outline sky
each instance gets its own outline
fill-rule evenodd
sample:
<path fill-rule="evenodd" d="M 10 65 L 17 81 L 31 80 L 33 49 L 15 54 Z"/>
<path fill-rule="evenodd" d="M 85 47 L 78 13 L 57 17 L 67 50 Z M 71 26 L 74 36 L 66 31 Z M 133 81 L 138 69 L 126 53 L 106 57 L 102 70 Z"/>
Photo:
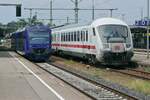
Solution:
<path fill-rule="evenodd" d="M 144 16 L 143 17 L 147 16 L 147 6 L 147 0 L 94 0 L 95 9 L 96 8 L 104 9 L 111 8 L 117 8 L 119 9 L 113 12 L 113 16 L 114 18 L 118 18 L 124 20 L 127 24 L 131 25 L 134 24 L 135 20 L 141 19 L 142 15 Z M 22 17 L 19 18 L 29 18 L 29 14 L 30 14 L 28 10 L 24 10 L 24 8 L 49 8 L 50 6 L 50 0 L 0 0 L 0 4 L 4 3 L 11 4 L 22 4 Z M 6 23 L 19 20 L 20 19 L 16 17 L 15 10 L 16 10 L 14 6 L 8 7 L 10 6 L 0 6 L 0 23 L 6 24 Z M 67 16 L 68 17 L 70 18 L 70 22 L 73 22 L 74 16 L 74 11 L 53 11 L 53 18 L 56 19 L 65 19 L 63 20 L 54 20 L 54 24 L 55 23 L 58 25 L 66 23 Z M 74 3 L 69 0 L 52 0 L 53 2 L 53 8 L 74 8 Z M 79 11 L 79 20 L 81 23 L 84 22 L 90 22 L 92 19 L 92 11 Z M 33 9 L 32 13 L 34 16 L 37 12 L 37 15 L 38 19 L 49 19 L 50 17 L 49 11 L 34 11 Z M 79 8 L 92 8 L 92 0 L 81 0 L 81 1 L 79 4 Z M 110 12 L 108 11 L 96 11 L 95 14 L 95 18 L 109 17 L 110 16 Z M 44 22 L 48 22 L 48 20 L 44 20 Z M 143 15 L 141 12 L 143 11 Z"/>

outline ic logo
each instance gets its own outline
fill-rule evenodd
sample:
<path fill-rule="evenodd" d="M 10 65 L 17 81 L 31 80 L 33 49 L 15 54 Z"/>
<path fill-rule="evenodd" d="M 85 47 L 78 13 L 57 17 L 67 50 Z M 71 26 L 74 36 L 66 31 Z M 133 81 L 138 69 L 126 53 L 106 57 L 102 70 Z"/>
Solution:
<path fill-rule="evenodd" d="M 115 46 L 115 50 L 120 50 L 120 46 Z"/>

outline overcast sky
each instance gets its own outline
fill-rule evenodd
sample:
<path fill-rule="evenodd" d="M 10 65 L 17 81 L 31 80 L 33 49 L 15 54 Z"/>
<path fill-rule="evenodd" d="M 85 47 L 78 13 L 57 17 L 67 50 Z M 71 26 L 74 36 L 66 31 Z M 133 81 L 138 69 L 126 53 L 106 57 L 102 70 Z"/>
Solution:
<path fill-rule="evenodd" d="M 113 17 L 118 18 L 125 20 L 128 24 L 134 24 L 134 21 L 141 18 L 141 12 L 143 8 L 143 15 L 146 16 L 146 4 L 147 0 L 95 0 L 95 8 L 118 8 L 118 10 L 113 12 Z M 0 0 L 0 3 L 20 3 L 23 5 L 22 8 L 22 17 L 20 18 L 28 18 L 29 16 L 29 11 L 25 10 L 24 9 L 24 8 L 28 8 L 32 7 L 32 8 L 36 7 L 45 8 L 49 8 L 50 3 L 50 0 Z M 15 7 L 2 7 L 1 5 L 0 10 L 0 22 L 5 24 L 11 21 L 14 21 L 19 19 L 15 17 Z M 53 11 L 53 18 L 58 19 L 66 19 L 67 15 L 70 19 L 74 19 L 74 11 Z M 56 8 L 73 8 L 74 6 L 74 4 L 70 1 L 72 0 L 53 0 L 53 7 Z M 92 11 L 79 11 L 79 16 L 80 22 L 85 22 L 91 21 L 91 19 Z M 49 17 L 49 11 L 37 11 L 33 11 L 33 15 L 37 12 L 37 15 L 39 19 L 48 19 Z M 82 0 L 79 5 L 79 8 L 91 8 L 92 0 Z M 96 18 L 107 17 L 111 14 L 110 13 L 109 11 L 97 11 L 96 10 L 95 15 Z M 55 20 L 54 22 L 58 24 L 62 24 L 66 22 L 66 20 Z M 125 16 L 123 17 L 122 15 L 124 14 Z"/>

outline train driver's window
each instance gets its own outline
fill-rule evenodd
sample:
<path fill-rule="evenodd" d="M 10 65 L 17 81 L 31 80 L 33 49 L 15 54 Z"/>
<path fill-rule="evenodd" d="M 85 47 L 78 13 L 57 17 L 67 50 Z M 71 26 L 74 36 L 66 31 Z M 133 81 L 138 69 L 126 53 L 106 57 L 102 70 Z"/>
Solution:
<path fill-rule="evenodd" d="M 93 35 L 95 36 L 96 35 L 95 30 L 95 28 L 93 28 Z"/>

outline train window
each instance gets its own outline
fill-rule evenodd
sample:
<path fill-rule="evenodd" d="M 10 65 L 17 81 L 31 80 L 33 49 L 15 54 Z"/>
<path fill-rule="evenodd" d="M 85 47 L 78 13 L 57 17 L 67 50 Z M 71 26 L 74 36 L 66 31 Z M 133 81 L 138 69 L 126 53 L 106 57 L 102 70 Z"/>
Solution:
<path fill-rule="evenodd" d="M 81 41 L 81 31 L 79 31 L 79 41 Z"/>
<path fill-rule="evenodd" d="M 82 41 L 85 41 L 85 31 L 82 31 Z"/>
<path fill-rule="evenodd" d="M 74 32 L 74 41 L 76 41 L 76 32 Z"/>
<path fill-rule="evenodd" d="M 86 31 L 86 41 L 88 41 L 88 31 Z"/>
<path fill-rule="evenodd" d="M 64 40 L 63 40 L 65 43 L 65 33 L 62 34 L 64 34 L 63 37 L 64 35 Z"/>
<path fill-rule="evenodd" d="M 69 41 L 71 41 L 71 33 L 69 31 Z"/>
<path fill-rule="evenodd" d="M 73 32 L 71 32 L 71 41 L 73 41 Z"/>
<path fill-rule="evenodd" d="M 69 33 L 67 33 L 67 39 L 69 42 Z"/>
<path fill-rule="evenodd" d="M 59 41 L 59 33 L 57 33 L 57 41 Z"/>
<path fill-rule="evenodd" d="M 68 34 L 66 32 L 66 41 L 68 41 Z"/>
<path fill-rule="evenodd" d="M 95 36 L 96 35 L 95 30 L 95 28 L 93 28 L 93 35 Z"/>
<path fill-rule="evenodd" d="M 55 41 L 57 41 L 57 34 L 55 32 Z"/>
<path fill-rule="evenodd" d="M 62 32 L 62 41 L 64 41 L 64 34 Z"/>
<path fill-rule="evenodd" d="M 63 37 L 63 43 L 65 38 L 64 34 L 65 33 L 62 33 Z"/>
<path fill-rule="evenodd" d="M 62 33 L 61 32 L 61 42 L 63 38 Z"/>
<path fill-rule="evenodd" d="M 69 41 L 69 33 L 65 33 L 67 34 L 67 41 Z"/>
<path fill-rule="evenodd" d="M 55 43 L 55 32 L 53 35 L 53 40 Z"/>
<path fill-rule="evenodd" d="M 69 41 L 69 33 L 67 33 L 67 41 Z"/>
<path fill-rule="evenodd" d="M 66 41 L 68 41 L 68 33 L 66 33 Z"/>
<path fill-rule="evenodd" d="M 69 37 L 69 42 L 70 40 L 70 31 L 68 35 Z"/>
<path fill-rule="evenodd" d="M 64 43 L 66 39 L 65 33 L 64 34 Z"/>
<path fill-rule="evenodd" d="M 56 41 L 58 41 L 58 37 L 60 37 L 58 35 L 60 34 L 56 33 Z"/>
<path fill-rule="evenodd" d="M 80 33 L 81 37 L 81 41 L 82 41 L 83 35 L 82 30 Z"/>
<path fill-rule="evenodd" d="M 64 40 L 66 43 L 67 39 L 67 35 L 68 34 L 64 33 L 65 34 L 65 38 Z"/>
<path fill-rule="evenodd" d="M 55 32 L 55 41 L 56 43 L 57 34 Z"/>
<path fill-rule="evenodd" d="M 55 32 L 53 35 L 53 40 L 55 43 Z"/>
<path fill-rule="evenodd" d="M 63 34 L 61 32 L 61 41 L 63 41 Z"/>
<path fill-rule="evenodd" d="M 77 31 L 77 41 L 80 41 L 80 33 L 81 32 Z"/>
<path fill-rule="evenodd" d="M 83 31 L 83 41 L 85 41 L 85 31 Z"/>
<path fill-rule="evenodd" d="M 81 41 L 85 41 L 83 39 L 83 31 L 81 31 Z"/>
<path fill-rule="evenodd" d="M 65 41 L 67 41 L 68 37 L 67 33 L 65 33 Z"/>

